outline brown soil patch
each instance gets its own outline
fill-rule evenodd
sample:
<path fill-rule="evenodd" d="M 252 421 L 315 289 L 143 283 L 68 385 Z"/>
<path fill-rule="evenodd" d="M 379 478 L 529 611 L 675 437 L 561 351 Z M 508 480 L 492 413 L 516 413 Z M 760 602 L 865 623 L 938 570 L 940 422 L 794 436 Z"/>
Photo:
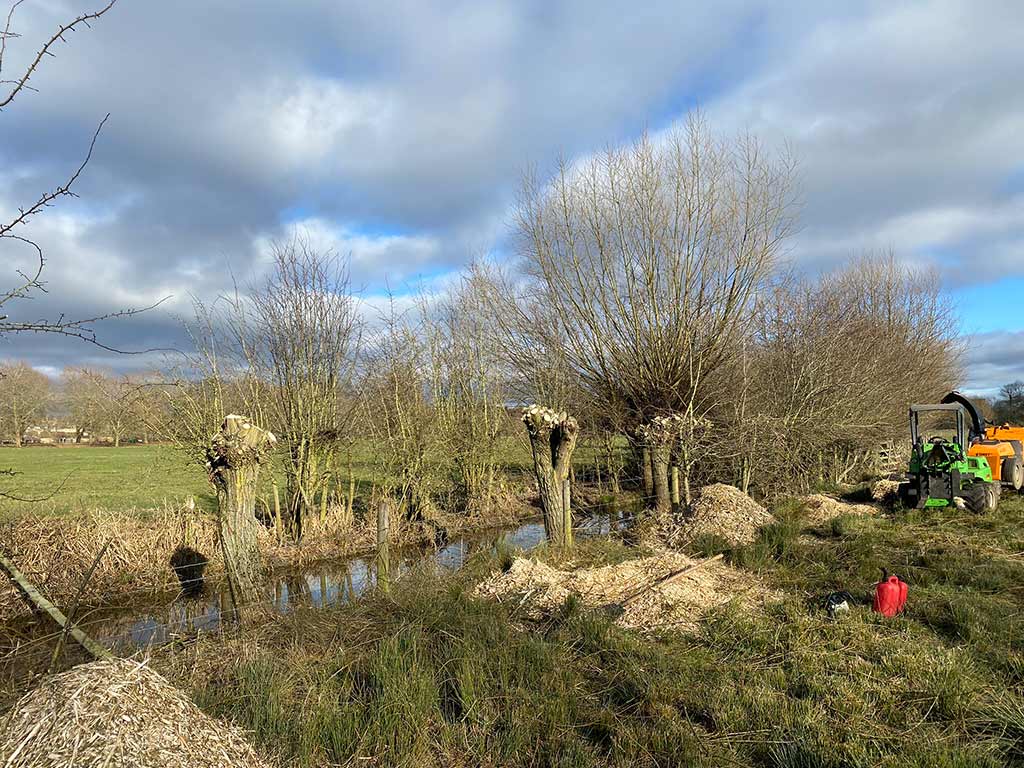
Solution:
<path fill-rule="evenodd" d="M 809 520 L 813 525 L 821 524 L 843 515 L 878 515 L 878 509 L 870 505 L 845 502 L 823 494 L 813 494 L 801 498 Z"/>
<path fill-rule="evenodd" d="M 637 597 L 628 599 L 664 576 L 701 561 L 676 552 L 662 552 L 657 555 L 598 568 L 569 571 L 560 570 L 535 560 L 517 558 L 507 572 L 495 572 L 477 586 L 474 594 L 526 609 L 530 618 L 539 618 L 557 611 L 570 595 L 575 595 L 585 606 L 621 612 L 615 622 L 624 627 L 647 631 L 669 628 L 693 629 L 707 611 L 735 599 L 748 607 L 763 604 L 773 593 L 749 575 L 729 567 L 718 561 L 705 564 L 674 581 L 645 590 Z"/>
<path fill-rule="evenodd" d="M 119 659 L 84 664 L 48 678 L 21 699 L 9 713 L 0 717 L 0 762 L 6 768 L 90 768 L 102 766 L 110 768 L 220 768 L 262 768 L 268 765 L 250 746 L 239 729 L 206 715 L 187 697 L 143 663 Z"/>
<path fill-rule="evenodd" d="M 701 489 L 694 500 L 688 513 L 683 515 L 671 515 L 658 522 L 654 534 L 670 548 L 682 547 L 702 535 L 709 534 L 719 536 L 735 544 L 742 545 L 751 543 L 756 539 L 760 528 L 775 521 L 774 517 L 763 507 L 737 488 L 723 484 L 712 484 Z"/>

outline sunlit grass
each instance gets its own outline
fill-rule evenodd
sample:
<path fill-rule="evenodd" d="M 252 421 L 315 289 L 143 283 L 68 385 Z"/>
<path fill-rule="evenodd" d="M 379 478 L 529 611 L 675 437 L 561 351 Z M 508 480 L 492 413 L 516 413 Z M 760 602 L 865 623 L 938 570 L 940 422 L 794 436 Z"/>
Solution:
<path fill-rule="evenodd" d="M 422 573 L 361 604 L 324 612 L 300 611 L 265 632 L 239 641 L 221 658 L 208 646 L 176 657 L 176 666 L 205 708 L 250 728 L 261 747 L 299 765 L 349 764 L 370 757 L 379 765 L 760 766 L 998 766 L 1024 757 L 1024 616 L 1019 585 L 1024 582 L 1024 503 L 1008 497 L 997 514 L 979 518 L 952 511 L 900 514 L 884 518 L 845 518 L 809 529 L 795 504 L 780 510 L 781 522 L 765 530 L 755 544 L 726 552 L 733 564 L 753 571 L 785 595 L 765 613 L 751 613 L 734 605 L 715 611 L 696 633 L 672 632 L 649 638 L 620 629 L 605 616 L 584 611 L 575 600 L 542 625 L 526 621 L 513 606 L 480 601 L 468 594 L 477 577 L 509 560 L 506 551 L 482 557 L 455 578 Z M 865 602 L 883 566 L 911 584 L 907 613 L 890 621 L 872 613 Z M 573 557 L 585 565 L 614 562 L 637 553 L 619 543 L 586 542 Z M 859 601 L 849 615 L 832 622 L 821 609 L 819 599 L 833 589 L 847 589 Z M 539 550 L 539 557 L 564 562 L 564 552 Z M 217 658 L 214 674 L 208 674 L 210 653 Z"/>

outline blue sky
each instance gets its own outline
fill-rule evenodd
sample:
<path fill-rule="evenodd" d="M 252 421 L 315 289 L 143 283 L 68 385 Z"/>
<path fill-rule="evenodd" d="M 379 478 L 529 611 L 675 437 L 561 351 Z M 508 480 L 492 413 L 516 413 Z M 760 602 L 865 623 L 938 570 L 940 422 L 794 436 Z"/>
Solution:
<path fill-rule="evenodd" d="M 103 329 L 112 344 L 136 348 L 182 344 L 177 315 L 187 313 L 191 295 L 210 298 L 227 289 L 233 275 L 256 278 L 266 266 L 268 243 L 300 230 L 317 243 L 351 256 L 353 277 L 371 307 L 381 304 L 383 286 L 445 285 L 473 258 L 503 253 L 516 188 L 522 172 L 670 127 L 698 106 L 719 133 L 751 131 L 773 146 L 788 144 L 799 160 L 803 207 L 790 258 L 806 271 L 833 269 L 865 250 L 890 250 L 907 263 L 938 268 L 970 336 L 963 386 L 985 392 L 1024 375 L 1024 321 L 1017 308 L 1024 288 L 1024 90 L 1019 87 L 1024 6 L 1017 2 L 750 2 L 470 0 L 462 2 L 247 2 L 183 0 L 172 5 L 121 0 L 109 14 L 46 60 L 29 91 L 0 115 L 0 213 L 7 213 L 61 179 L 79 160 L 99 119 L 112 113 L 76 199 L 49 210 L 26 230 L 48 248 L 50 292 L 22 311 L 38 316 L 61 311 L 90 315 L 171 296 L 160 311 Z M 15 71 L 59 23 L 93 6 L 80 0 L 25 0 L 16 13 L 5 72 Z M 52 371 L 69 364 L 129 367 L 153 365 L 152 357 L 115 358 L 79 344 L 8 338 L 0 352 Z M 0 269 L 17 270 L 26 254 L 10 248 L 0 254 Z"/>

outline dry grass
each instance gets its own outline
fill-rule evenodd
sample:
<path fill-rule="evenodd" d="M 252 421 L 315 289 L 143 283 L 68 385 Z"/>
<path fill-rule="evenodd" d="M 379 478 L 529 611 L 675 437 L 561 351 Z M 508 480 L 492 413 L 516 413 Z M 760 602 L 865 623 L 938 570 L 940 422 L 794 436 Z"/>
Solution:
<path fill-rule="evenodd" d="M 109 660 L 80 665 L 70 671 L 44 679 L 41 685 L 23 697 L 4 718 L 0 747 L 0 764 L 7 768 L 100 768 L 166 768 L 258 768 L 269 765 L 251 747 L 239 729 L 205 715 L 191 700 L 145 664 L 127 660 Z"/>
<path fill-rule="evenodd" d="M 214 515 L 195 505 L 172 507 L 167 505 L 144 516 L 128 511 L 93 510 L 80 515 L 54 516 L 23 515 L 0 523 L 0 541 L 5 552 L 40 590 L 57 605 L 69 605 L 95 556 L 109 538 L 111 544 L 101 560 L 82 599 L 86 605 L 123 598 L 130 600 L 167 591 L 177 591 L 180 586 L 170 566 L 171 555 L 179 545 L 189 547 L 208 557 L 206 577 L 216 579 L 223 575 L 223 559 Z M 342 558 L 368 552 L 375 547 L 375 530 L 369 522 L 346 523 L 339 510 L 330 508 L 323 522 L 315 515 L 305 519 L 302 545 L 279 541 L 273 529 L 261 529 L 259 540 L 264 565 L 270 570 L 305 567 L 318 561 Z M 435 523 L 452 532 L 515 522 L 535 511 L 529 505 L 510 499 L 493 516 L 470 518 L 460 515 L 437 514 Z M 0 623 L 28 612 L 29 608 L 5 579 L 0 586 Z M 433 525 L 413 524 L 394 530 L 395 541 L 411 545 L 431 540 L 436 529 Z"/>

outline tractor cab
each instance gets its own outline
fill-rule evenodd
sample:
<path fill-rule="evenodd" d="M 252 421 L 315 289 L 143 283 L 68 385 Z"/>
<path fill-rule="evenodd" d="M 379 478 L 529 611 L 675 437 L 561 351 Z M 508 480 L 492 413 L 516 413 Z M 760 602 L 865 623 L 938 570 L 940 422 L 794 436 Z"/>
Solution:
<path fill-rule="evenodd" d="M 989 464 L 984 457 L 970 455 L 970 438 L 967 426 L 969 415 L 967 410 L 960 402 L 930 405 L 911 405 L 909 415 L 912 448 L 906 480 L 900 484 L 899 495 L 904 505 L 913 508 L 948 506 L 960 498 L 967 509 L 979 513 L 995 509 L 998 502 L 1000 485 L 993 478 Z M 938 436 L 923 437 L 921 431 L 921 415 L 933 413 L 951 416 L 955 422 L 955 433 L 952 437 Z"/>

